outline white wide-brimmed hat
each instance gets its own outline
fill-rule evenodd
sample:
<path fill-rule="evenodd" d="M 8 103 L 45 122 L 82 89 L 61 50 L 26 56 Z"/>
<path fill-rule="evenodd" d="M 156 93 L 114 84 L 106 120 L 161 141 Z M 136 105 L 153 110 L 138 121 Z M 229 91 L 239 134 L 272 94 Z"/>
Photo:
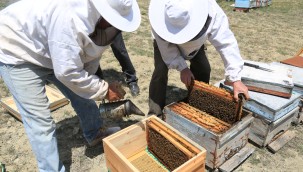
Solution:
<path fill-rule="evenodd" d="M 122 31 L 131 32 L 136 30 L 139 26 L 141 22 L 141 16 L 139 7 L 136 0 L 92 0 L 92 2 L 98 11 L 105 20 L 113 26 Z"/>
<path fill-rule="evenodd" d="M 193 38 L 200 32 L 204 25 L 207 19 L 208 15 L 208 0 L 151 0 L 149 7 L 149 17 L 150 23 L 155 32 L 163 39 L 169 42 L 176 44 L 182 44 L 189 41 Z"/>

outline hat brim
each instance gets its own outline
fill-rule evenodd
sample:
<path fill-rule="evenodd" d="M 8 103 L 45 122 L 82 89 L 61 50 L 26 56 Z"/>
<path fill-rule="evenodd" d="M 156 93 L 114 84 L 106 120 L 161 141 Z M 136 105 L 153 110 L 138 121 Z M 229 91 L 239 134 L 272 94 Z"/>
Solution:
<path fill-rule="evenodd" d="M 103 17 L 104 17 L 106 21 L 116 28 L 122 31 L 129 32 L 135 31 L 140 26 L 141 20 L 141 16 L 139 7 L 136 1 L 134 0 L 132 6 L 132 8 L 129 14 L 124 16 L 120 15 L 116 10 L 111 7 L 107 1 L 108 0 L 92 0 L 92 2 L 97 10 L 101 15 Z"/>
<path fill-rule="evenodd" d="M 182 28 L 175 27 L 169 23 L 165 19 L 165 4 L 168 0 L 151 0 L 149 7 L 149 17 L 150 23 L 155 32 L 163 39 L 169 42 L 176 44 L 182 44 L 189 41 L 193 38 L 200 32 L 204 25 L 207 19 L 208 15 L 208 0 L 186 0 L 186 3 L 194 3 L 190 5 L 191 9 L 189 11 L 190 18 L 186 26 Z"/>

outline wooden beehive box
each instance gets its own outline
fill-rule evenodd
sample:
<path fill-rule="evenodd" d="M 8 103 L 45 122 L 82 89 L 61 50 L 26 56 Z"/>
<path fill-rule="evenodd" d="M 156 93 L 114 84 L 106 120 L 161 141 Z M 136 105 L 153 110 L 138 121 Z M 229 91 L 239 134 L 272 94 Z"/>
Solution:
<path fill-rule="evenodd" d="M 206 164 L 209 168 L 214 169 L 220 168 L 223 164 L 233 157 L 235 154 L 240 152 L 245 147 L 248 142 L 248 137 L 253 119 L 251 113 L 247 111 L 243 111 L 243 118 L 227 128 L 223 126 L 218 128 L 210 122 L 210 127 L 214 127 L 218 129 L 213 130 L 205 126 L 203 126 L 187 118 L 171 109 L 171 108 L 176 103 L 172 103 L 164 108 L 165 121 L 170 125 L 179 131 L 183 134 L 191 139 L 207 150 Z M 252 149 L 245 148 L 245 155 L 238 156 L 245 159 L 237 159 L 238 162 L 233 164 L 236 166 L 228 167 L 232 169 L 237 166 L 249 156 L 254 150 Z M 198 111 L 198 109 L 195 110 Z"/>
<path fill-rule="evenodd" d="M 232 158 L 235 154 L 239 153 L 245 147 L 248 142 L 248 135 L 253 119 L 251 112 L 243 111 L 242 106 L 243 101 L 235 102 L 231 92 L 202 82 L 195 81 L 187 98 L 179 102 L 172 103 L 164 108 L 165 120 L 167 123 L 206 149 L 207 151 L 206 165 L 212 169 L 216 169 L 222 167 L 223 164 Z M 254 149 L 246 149 L 240 157 L 246 157 L 252 153 Z M 237 161 L 237 163 L 232 163 L 239 165 L 245 158 Z"/>
<path fill-rule="evenodd" d="M 112 135 L 103 139 L 103 144 L 107 167 L 110 172 L 135 172 L 144 171 L 148 172 L 161 171 L 168 171 L 169 167 L 164 165 L 166 164 L 173 163 L 170 158 L 180 155 L 172 161 L 180 161 L 181 157 L 185 157 L 189 158 L 188 160 L 173 170 L 174 172 L 193 171 L 205 171 L 205 164 L 206 150 L 161 120 L 155 116 L 151 116 Z M 160 159 L 163 156 L 170 156 L 172 153 L 175 156 Z M 159 143 L 158 143 L 159 137 L 163 140 Z M 162 149 L 159 153 L 158 149 Z M 164 161 L 169 160 L 169 163 Z M 163 148 L 160 146 L 167 146 Z"/>
<path fill-rule="evenodd" d="M 299 106 L 300 100 L 300 94 L 296 92 L 293 92 L 291 97 L 288 99 L 270 95 L 266 94 L 258 93 L 249 91 L 250 98 L 251 99 L 244 104 L 244 108 L 245 108 L 251 111 L 255 114 L 270 121 L 275 121 L 279 119 L 294 109 Z"/>
<path fill-rule="evenodd" d="M 251 128 L 251 133 L 250 131 L 249 139 L 261 147 L 268 146 L 271 151 L 276 152 L 295 136 L 293 132 L 289 131 L 288 131 L 295 116 L 298 115 L 299 111 L 299 107 L 296 107 L 287 113 L 282 116 L 282 117 L 275 121 L 271 121 L 259 115 L 255 114 L 252 114 L 255 118 Z M 283 142 L 282 142 L 278 141 L 283 140 Z M 281 139 L 277 140 L 279 137 Z M 275 145 L 277 144 L 278 146 Z"/>
<path fill-rule="evenodd" d="M 69 100 L 62 94 L 57 90 L 51 87 L 46 85 L 45 87 L 46 91 L 46 94 L 49 100 L 50 104 L 50 110 L 52 111 L 69 103 Z M 3 107 L 4 108 L 12 115 L 21 121 L 22 121 L 21 116 L 19 112 L 12 96 L 10 97 L 2 98 L 0 102 Z"/>
<path fill-rule="evenodd" d="M 296 92 L 292 92 L 292 95 L 289 99 L 271 95 L 250 91 L 249 90 L 250 99 L 242 106 L 246 109 L 252 112 L 255 119 L 254 119 L 249 136 L 249 139 L 261 147 L 274 145 L 276 145 L 269 149 L 275 152 L 277 151 L 282 147 L 290 140 L 294 137 L 294 133 L 288 130 L 294 120 L 301 120 L 299 119 L 294 119 L 299 116 L 300 94 Z M 231 90 L 231 86 L 224 85 L 224 81 L 220 81 L 220 86 Z"/>

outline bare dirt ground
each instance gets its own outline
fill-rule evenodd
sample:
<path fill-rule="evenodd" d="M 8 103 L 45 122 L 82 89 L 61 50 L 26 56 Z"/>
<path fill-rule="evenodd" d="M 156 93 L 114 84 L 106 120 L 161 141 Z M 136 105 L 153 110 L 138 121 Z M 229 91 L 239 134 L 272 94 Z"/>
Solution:
<path fill-rule="evenodd" d="M 230 21 L 230 26 L 238 41 L 242 57 L 245 59 L 264 62 L 273 62 L 282 60 L 294 56 L 303 46 L 303 19 L 303 0 L 274 0 L 271 6 L 252 10 L 247 13 L 239 12 L 234 12 L 231 6 L 234 2 L 228 2 L 221 0 L 217 2 L 225 11 Z M 77 117 L 70 104 L 58 109 L 53 112 L 53 117 L 57 124 L 58 141 L 61 159 L 68 171 L 89 171 L 93 172 L 98 171 L 107 171 L 103 149 L 102 145 L 91 148 L 88 147 L 86 142 L 82 135 L 82 131 Z M 150 27 L 147 16 L 148 0 L 139 0 L 139 4 L 141 8 L 142 21 L 140 28 L 134 33 L 124 33 L 125 40 L 132 60 L 137 72 L 141 94 L 137 97 L 132 97 L 128 91 L 126 98 L 130 99 L 141 109 L 146 113 L 148 109 L 148 93 L 149 83 L 153 69 L 153 53 L 152 42 L 150 32 Z M 14 118 L 0 106 L 0 161 L 6 165 L 6 169 L 10 172 L 28 172 L 37 171 L 37 165 L 26 136 L 22 124 Z M 296 132 L 296 137 L 275 154 L 270 153 L 266 148 L 260 148 L 256 147 L 256 151 L 242 164 L 234 171 L 246 171 L 250 172 L 261 171 L 276 171 L 291 172 L 302 171 L 303 167 L 303 125 L 292 126 L 290 129 Z M 123 81 L 123 75 L 121 72 L 121 68 L 109 48 L 102 58 L 101 62 L 107 81 L 118 80 Z M 179 100 L 186 96 L 186 90 L 183 84 L 180 82 L 179 75 L 176 71 L 170 71 L 167 98 L 167 103 Z M 215 83 L 224 78 L 224 70 L 222 61 L 212 45 L 207 44 L 207 52 L 212 69 L 211 78 L 211 83 Z M 119 121 L 106 121 L 106 125 L 119 125 L 123 128 L 128 126 L 143 118 L 132 116 L 128 119 L 124 119 Z M 6 97 L 10 95 L 0 78 L 0 98 Z M 4 7 L 13 1 L 5 0 L 0 0 L 0 7 Z M 128 88 L 124 85 L 127 92 Z"/>

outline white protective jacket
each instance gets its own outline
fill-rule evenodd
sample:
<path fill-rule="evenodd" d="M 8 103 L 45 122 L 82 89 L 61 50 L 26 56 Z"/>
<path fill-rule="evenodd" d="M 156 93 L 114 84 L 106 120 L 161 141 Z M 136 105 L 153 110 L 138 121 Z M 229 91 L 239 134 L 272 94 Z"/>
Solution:
<path fill-rule="evenodd" d="M 89 0 L 22 0 L 7 7 L 0 12 L 0 61 L 3 63 L 16 65 L 28 62 L 47 68 L 53 69 L 56 77 L 64 84 L 77 94 L 82 97 L 95 100 L 102 99 L 106 96 L 108 88 L 108 84 L 94 75 L 99 65 L 99 61 L 102 54 L 108 46 L 96 46 L 88 36 L 88 35 L 94 31 L 96 22 L 99 20 L 100 15 Z"/>
<path fill-rule="evenodd" d="M 188 67 L 185 60 L 189 60 L 195 56 L 192 52 L 199 50 L 204 43 L 208 40 L 216 49 L 219 53 L 224 63 L 225 69 L 225 76 L 227 80 L 233 82 L 241 79 L 240 71 L 242 71 L 244 62 L 240 54 L 237 42 L 232 32 L 229 27 L 228 19 L 224 12 L 218 5 L 215 0 L 209 0 L 209 17 L 212 19 L 205 33 L 199 38 L 195 40 L 181 44 L 177 45 L 166 41 L 159 37 L 153 29 L 152 34 L 158 45 L 163 60 L 166 64 L 169 69 L 175 69 L 181 71 Z"/>

